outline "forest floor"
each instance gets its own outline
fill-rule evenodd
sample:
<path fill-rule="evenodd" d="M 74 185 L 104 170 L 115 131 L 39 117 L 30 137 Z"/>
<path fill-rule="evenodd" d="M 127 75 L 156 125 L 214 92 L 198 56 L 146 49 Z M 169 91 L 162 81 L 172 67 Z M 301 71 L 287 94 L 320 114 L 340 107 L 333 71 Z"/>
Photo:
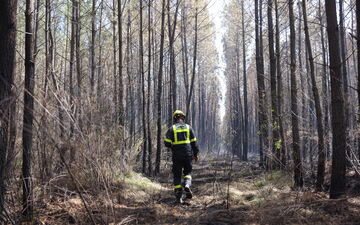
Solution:
<path fill-rule="evenodd" d="M 182 204 L 176 204 L 171 186 L 172 177 L 169 164 L 166 170 L 156 181 L 152 181 L 136 173 L 129 173 L 124 179 L 121 186 L 113 185 L 108 190 L 95 194 L 90 191 L 83 193 L 84 197 L 88 202 L 92 216 L 97 224 L 187 224 L 221 225 L 230 224 L 347 224 L 360 224 L 360 196 L 336 200 L 329 200 L 326 194 L 309 191 L 292 191 L 291 186 L 291 177 L 283 172 L 278 171 L 272 172 L 265 172 L 258 169 L 254 161 L 244 162 L 233 160 L 231 179 L 229 183 L 230 160 L 213 160 L 199 161 L 194 164 L 193 177 L 193 186 L 194 198 Z M 52 202 L 44 203 L 42 208 L 38 213 L 37 224 L 92 224 L 80 198 L 75 194 L 63 199 L 55 196 Z"/>

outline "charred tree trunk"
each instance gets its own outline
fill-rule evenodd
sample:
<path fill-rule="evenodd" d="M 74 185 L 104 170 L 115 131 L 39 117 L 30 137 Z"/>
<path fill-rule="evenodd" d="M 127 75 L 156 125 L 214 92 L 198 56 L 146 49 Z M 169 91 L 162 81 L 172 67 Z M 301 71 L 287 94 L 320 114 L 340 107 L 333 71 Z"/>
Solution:
<path fill-rule="evenodd" d="M 119 60 L 118 58 L 119 68 L 118 67 L 119 76 L 118 101 L 119 104 L 118 109 L 119 107 L 118 121 L 119 125 L 124 126 L 124 99 L 124 95 L 123 74 L 122 72 L 123 68 L 123 45 L 122 24 L 122 17 L 123 13 L 122 4 L 122 0 L 118 0 L 118 31 L 119 37 L 118 41 L 119 49 L 118 55 L 119 53 Z M 122 132 L 122 137 L 124 133 L 125 132 Z M 142 36 L 142 29 L 141 31 L 140 30 Z M 142 17 L 141 20 L 142 22 Z M 124 129 L 123 127 L 122 130 Z"/>
<path fill-rule="evenodd" d="M 14 104 L 15 99 L 12 96 L 12 87 L 15 75 L 15 63 L 17 23 L 17 0 L 7 0 L 2 2 L 2 6 L 0 8 L 0 32 L 3 36 L 0 40 L 0 112 L 0 215 L 2 215 L 4 208 L 4 198 L 6 190 L 7 170 L 7 156 L 9 151 L 11 136 L 10 137 L 12 109 L 9 106 Z"/>
<path fill-rule="evenodd" d="M 358 114 L 360 115 L 360 38 L 359 40 L 360 34 L 360 1 L 358 0 L 356 2 L 356 22 L 357 38 L 358 36 L 357 43 L 357 65 L 358 71 L 357 78 L 358 84 L 357 88 L 358 100 Z M 358 159 L 360 159 L 360 136 L 359 134 L 358 141 Z M 360 116 L 358 118 L 358 126 L 360 126 Z"/>
<path fill-rule="evenodd" d="M 248 141 L 249 135 L 248 114 L 248 99 L 247 78 L 247 74 L 246 51 L 245 30 L 244 2 L 243 0 L 242 3 L 241 7 L 242 11 L 242 17 L 241 21 L 242 25 L 242 35 L 243 59 L 243 76 L 244 96 L 244 133 L 243 138 L 244 136 L 243 145 L 243 160 L 246 161 L 248 160 Z"/>
<path fill-rule="evenodd" d="M 34 47 L 34 31 L 33 26 L 34 0 L 26 0 L 25 23 L 25 79 L 24 102 L 23 129 L 23 156 L 22 171 L 23 193 L 23 209 L 22 214 L 29 220 L 32 216 L 33 211 L 32 194 L 32 188 L 31 165 L 32 149 L 33 139 L 34 99 L 35 76 Z"/>
<path fill-rule="evenodd" d="M 299 126 L 298 115 L 297 92 L 296 68 L 296 56 L 295 45 L 296 47 L 295 32 L 294 16 L 293 5 L 293 0 L 288 0 L 289 9 L 290 31 L 290 52 L 291 62 L 290 66 L 291 78 L 291 113 L 292 125 L 293 147 L 294 173 L 294 186 L 301 188 L 303 185 L 303 175 L 301 158 L 300 153 L 300 141 Z"/>
<path fill-rule="evenodd" d="M 277 76 L 277 93 L 278 119 L 280 135 L 280 152 L 281 164 L 282 168 L 285 168 L 287 159 L 286 156 L 286 146 L 283 121 L 281 120 L 283 119 L 282 112 L 282 98 L 283 100 L 282 91 L 283 86 L 282 83 L 281 60 L 280 37 L 279 19 L 279 15 L 278 0 L 275 0 L 275 5 L 276 23 L 275 28 L 276 26 L 276 36 L 275 40 L 276 44 L 276 62 L 277 70 L 276 68 Z"/>
<path fill-rule="evenodd" d="M 152 24 L 151 17 L 151 0 L 149 0 L 148 7 L 148 67 L 147 96 L 148 101 L 147 106 L 147 117 L 148 115 L 147 124 L 147 131 L 148 151 L 148 174 L 152 176 L 152 150 L 151 129 L 151 117 L 150 115 L 151 89 L 151 41 Z"/>
<path fill-rule="evenodd" d="M 281 141 L 279 129 L 278 114 L 277 90 L 276 89 L 277 85 L 276 68 L 276 59 L 274 47 L 274 37 L 273 14 L 272 10 L 273 8 L 273 0 L 268 0 L 268 33 L 269 45 L 270 67 L 270 75 L 271 97 L 271 101 L 272 123 L 273 138 L 272 143 L 272 168 L 280 168 L 280 161 Z"/>
<path fill-rule="evenodd" d="M 265 161 L 264 152 L 266 148 L 267 144 L 267 116 L 265 103 L 266 103 L 265 81 L 264 76 L 264 65 L 263 52 L 262 29 L 262 0 L 256 0 L 255 1 L 255 30 L 256 52 L 256 63 L 257 73 L 258 91 L 259 111 L 258 109 L 259 119 L 259 131 L 260 151 L 259 149 L 260 155 L 260 167 L 263 167 L 265 165 Z M 260 5 L 259 2 L 260 1 Z"/>
<path fill-rule="evenodd" d="M 306 1 L 302 1 L 303 16 L 304 22 L 305 38 L 308 55 L 309 58 L 310 74 L 311 79 L 313 96 L 314 96 L 316 115 L 317 126 L 318 138 L 318 161 L 317 176 L 316 189 L 321 192 L 324 181 L 325 165 L 324 139 L 323 121 L 320 97 L 316 81 L 315 72 L 314 60 L 312 52 L 312 47 L 308 28 L 307 13 Z"/>
<path fill-rule="evenodd" d="M 325 2 L 326 10 L 328 39 L 329 45 L 330 64 L 331 86 L 331 119 L 333 138 L 333 146 L 332 163 L 331 174 L 330 197 L 332 199 L 341 197 L 345 192 L 345 187 L 346 179 L 345 181 L 346 163 L 345 157 L 346 141 L 346 134 L 344 102 L 344 97 L 342 84 L 343 78 L 341 70 L 341 62 L 339 40 L 339 31 L 337 22 L 336 1 L 334 0 L 328 0 Z"/>
<path fill-rule="evenodd" d="M 156 161 L 155 174 L 159 174 L 160 173 L 161 151 L 161 144 L 162 137 L 161 139 L 162 134 L 161 119 L 162 118 L 161 114 L 162 104 L 161 100 L 162 92 L 162 79 L 163 73 L 164 51 L 164 47 L 165 25 L 165 1 L 167 0 L 162 0 L 162 5 L 161 26 L 160 48 L 159 55 L 160 53 L 159 66 L 158 81 L 157 102 L 157 146 Z"/>
<path fill-rule="evenodd" d="M 140 66 L 139 70 L 141 79 L 142 93 L 142 119 L 143 139 L 143 155 L 142 172 L 146 174 L 147 150 L 147 138 L 146 117 L 146 104 L 145 83 L 144 64 L 144 60 L 143 39 L 143 6 L 142 1 L 140 1 L 139 8 L 139 12 L 140 16 L 139 21 L 140 26 L 139 29 L 139 66 Z"/>
<path fill-rule="evenodd" d="M 196 71 L 197 55 L 198 37 L 198 9 L 196 6 L 195 13 L 195 33 L 193 59 L 192 76 L 191 78 L 189 91 L 187 99 L 186 108 L 186 114 L 188 117 L 189 123 L 191 122 L 190 118 L 192 117 L 188 116 L 190 111 L 190 105 L 191 103 L 194 86 L 195 80 Z"/>

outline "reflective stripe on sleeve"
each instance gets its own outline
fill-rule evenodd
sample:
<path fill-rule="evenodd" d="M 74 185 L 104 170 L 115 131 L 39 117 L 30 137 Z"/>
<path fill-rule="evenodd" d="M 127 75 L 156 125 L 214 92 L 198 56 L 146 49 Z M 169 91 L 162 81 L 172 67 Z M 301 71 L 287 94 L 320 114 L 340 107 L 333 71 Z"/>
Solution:
<path fill-rule="evenodd" d="M 168 139 L 166 139 L 163 141 L 170 143 L 172 143 L 172 140 Z"/>
<path fill-rule="evenodd" d="M 196 142 L 197 140 L 198 139 L 194 138 L 189 141 L 191 142 Z"/>

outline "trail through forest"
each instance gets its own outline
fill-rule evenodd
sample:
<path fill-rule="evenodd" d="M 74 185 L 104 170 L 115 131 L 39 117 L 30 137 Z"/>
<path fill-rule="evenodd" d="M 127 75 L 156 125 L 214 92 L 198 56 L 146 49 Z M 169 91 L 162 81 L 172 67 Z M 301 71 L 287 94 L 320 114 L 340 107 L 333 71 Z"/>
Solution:
<path fill-rule="evenodd" d="M 186 200 L 184 204 L 176 204 L 171 186 L 172 177 L 169 164 L 156 183 L 135 173 L 128 176 L 121 187 L 114 185 L 111 191 L 112 210 L 109 209 L 109 202 L 103 194 L 97 193 L 98 199 L 94 199 L 95 195 L 90 190 L 83 193 L 90 203 L 92 200 L 92 216 L 97 224 L 204 224 L 208 225 L 243 224 L 360 224 L 360 198 L 350 197 L 345 199 L 329 200 L 325 194 L 304 191 L 300 192 L 291 190 L 292 182 L 290 177 L 282 172 L 278 171 L 267 173 L 257 168 L 256 161 L 243 162 L 236 159 L 234 161 L 221 159 L 222 160 L 205 160 L 194 164 L 193 179 L 193 185 L 194 199 Z M 75 196 L 68 199 L 58 199 L 44 210 L 45 215 L 39 221 L 43 224 L 90 224 L 89 216 L 85 212 L 80 199 Z"/>

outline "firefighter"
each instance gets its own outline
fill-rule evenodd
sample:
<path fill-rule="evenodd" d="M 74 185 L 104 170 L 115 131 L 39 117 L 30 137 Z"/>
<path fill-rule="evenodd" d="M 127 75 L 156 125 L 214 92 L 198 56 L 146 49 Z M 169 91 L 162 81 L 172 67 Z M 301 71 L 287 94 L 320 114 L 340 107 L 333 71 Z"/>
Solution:
<path fill-rule="evenodd" d="M 186 124 L 185 121 L 186 116 L 182 111 L 176 110 L 173 114 L 174 125 L 168 129 L 164 142 L 166 147 L 171 148 L 172 152 L 172 156 L 173 166 L 172 170 L 173 174 L 173 186 L 177 202 L 182 203 L 182 199 L 183 187 L 184 189 L 186 198 L 191 199 L 192 197 L 191 185 L 192 159 L 196 162 L 198 161 L 198 154 L 199 150 L 196 138 L 194 134 L 193 130 L 190 125 Z M 181 183 L 182 179 L 182 173 L 184 176 L 184 184 Z"/>

